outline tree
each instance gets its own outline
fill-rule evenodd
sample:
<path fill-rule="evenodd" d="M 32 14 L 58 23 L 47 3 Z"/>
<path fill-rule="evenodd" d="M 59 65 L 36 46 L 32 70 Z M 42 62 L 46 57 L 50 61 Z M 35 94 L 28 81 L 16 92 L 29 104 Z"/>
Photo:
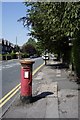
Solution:
<path fill-rule="evenodd" d="M 26 43 L 26 44 L 30 44 L 34 46 L 35 47 L 36 46 L 36 42 L 35 39 L 34 39 L 30 37 Z"/>
<path fill-rule="evenodd" d="M 36 3 L 25 3 L 25 4 L 27 8 L 27 12 L 26 17 L 21 18 L 20 20 L 24 20 L 23 21 L 24 26 L 31 27 L 32 27 L 30 35 L 31 35 L 39 41 L 40 41 L 43 46 L 44 49 L 48 49 L 49 51 L 53 51 L 57 53 L 60 56 L 62 56 L 64 62 L 70 62 L 68 58 L 70 58 L 71 48 L 69 45 L 69 39 L 71 39 L 75 38 L 75 40 L 73 42 L 73 56 L 72 60 L 74 63 L 76 72 L 80 75 L 80 66 L 79 66 L 79 68 L 77 64 L 79 63 L 79 65 L 80 65 L 80 57 L 79 53 L 80 49 L 79 35 L 80 31 L 80 2 L 76 3 L 58 2 L 52 3 L 54 2 L 41 2 L 43 3 L 38 2 Z M 76 57 L 78 56 L 79 60 Z M 77 49 L 78 47 L 78 51 Z M 67 61 L 66 60 L 67 57 Z M 27 24 L 24 24 L 25 23 Z M 76 55 L 77 53 L 77 56 Z M 66 56 L 67 55 L 69 56 Z"/>
<path fill-rule="evenodd" d="M 20 51 L 20 47 L 17 45 L 15 45 L 14 48 L 14 52 L 19 52 Z"/>
<path fill-rule="evenodd" d="M 40 41 L 37 41 L 36 46 L 37 54 L 38 56 L 42 55 L 42 54 L 44 50 L 43 46 Z"/>
<path fill-rule="evenodd" d="M 70 36 L 70 37 L 72 40 L 72 45 L 73 43 L 72 50 L 72 63 L 74 64 L 74 68 L 79 79 L 80 79 L 80 35 L 79 37 L 80 29 L 80 2 L 76 2 L 78 3 L 68 3 L 65 9 L 65 11 L 63 19 L 62 25 L 64 29 L 65 34 Z M 66 29 L 65 27 L 66 25 Z"/>
<path fill-rule="evenodd" d="M 23 45 L 22 50 L 24 53 L 27 53 L 31 55 L 31 51 L 33 51 L 33 54 L 32 55 L 36 54 L 36 55 L 40 56 L 42 54 L 42 50 L 40 42 L 35 41 L 35 39 L 30 37 L 27 42 Z M 34 50 L 31 50 L 32 49 Z"/>
<path fill-rule="evenodd" d="M 36 54 L 36 50 L 34 46 L 30 44 L 26 44 L 22 46 L 22 52 L 26 53 L 30 56 Z"/>
<path fill-rule="evenodd" d="M 61 22 L 62 16 L 64 14 L 60 13 L 63 12 L 65 8 L 65 3 L 60 4 L 62 3 L 25 3 L 25 4 L 27 7 L 28 9 L 27 12 L 28 13 L 26 17 L 24 19 L 24 17 L 21 19 L 19 20 L 27 21 L 27 23 L 25 25 L 29 26 L 27 27 L 32 26 L 32 29 L 30 35 L 31 35 L 37 39 L 39 41 L 40 41 L 43 46 L 44 49 L 49 49 L 47 50 L 52 51 L 55 47 L 55 45 L 53 49 L 54 41 L 56 40 L 60 40 L 63 35 L 64 38 L 63 32 L 60 26 L 61 26 Z M 30 7 L 27 6 L 32 6 Z"/>

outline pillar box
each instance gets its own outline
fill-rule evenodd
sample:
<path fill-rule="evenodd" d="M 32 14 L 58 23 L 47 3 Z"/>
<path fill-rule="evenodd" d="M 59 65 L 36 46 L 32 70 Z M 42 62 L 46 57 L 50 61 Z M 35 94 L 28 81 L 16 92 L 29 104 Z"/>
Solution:
<path fill-rule="evenodd" d="M 20 96 L 20 98 L 22 102 L 28 102 L 28 104 L 31 100 L 32 96 L 32 66 L 34 62 L 35 61 L 27 60 L 20 60 L 21 66 L 21 88 L 20 93 L 21 91 Z"/>

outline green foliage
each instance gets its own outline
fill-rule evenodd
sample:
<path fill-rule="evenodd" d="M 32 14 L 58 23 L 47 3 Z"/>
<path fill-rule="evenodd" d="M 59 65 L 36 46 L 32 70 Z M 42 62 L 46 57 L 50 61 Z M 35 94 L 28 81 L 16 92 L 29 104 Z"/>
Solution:
<path fill-rule="evenodd" d="M 26 24 L 23 25 L 27 26 L 26 25 L 31 27 L 32 26 L 31 32 L 30 34 L 39 40 L 44 44 L 49 42 L 49 43 L 54 41 L 56 38 L 56 40 L 61 38 L 61 37 L 65 35 L 65 36 L 69 36 L 72 37 L 75 33 L 76 32 L 79 30 L 80 24 L 80 3 L 78 2 L 79 3 L 75 3 L 69 2 L 71 3 L 63 2 L 48 2 L 38 3 L 40 2 L 32 3 L 28 3 L 26 2 L 25 4 L 27 8 L 27 17 L 24 17 L 19 20 L 23 20 L 24 24 L 26 20 Z M 47 48 L 48 46 L 50 44 L 47 44 Z M 46 48 L 46 45 L 45 46 Z"/>
<path fill-rule="evenodd" d="M 76 70 L 76 71 L 78 70 L 79 71 L 77 64 L 79 63 L 79 60 L 76 58 L 79 58 L 79 53 L 77 49 L 79 49 L 80 51 L 80 47 L 78 46 L 79 40 L 77 39 L 79 39 L 80 27 L 80 2 L 45 2 L 39 3 L 41 2 L 28 3 L 26 2 L 25 4 L 27 8 L 27 13 L 26 17 L 21 18 L 20 20 L 23 20 L 23 23 L 25 27 L 27 24 L 28 29 L 29 27 L 31 28 L 30 35 L 31 35 L 38 40 L 43 47 L 43 49 L 47 49 L 51 52 L 57 53 L 58 55 L 62 57 L 65 62 L 66 62 L 66 58 L 68 60 L 67 62 L 71 61 L 67 58 L 70 58 L 71 48 L 69 45 L 69 38 L 75 38 L 75 44 L 73 41 L 73 59 Z"/>
<path fill-rule="evenodd" d="M 28 56 L 37 54 L 39 57 L 41 53 L 42 55 L 42 50 L 40 42 L 35 41 L 35 39 L 31 38 L 29 38 L 27 42 L 22 46 L 22 52 L 25 54 L 25 53 L 29 55 L 23 55 L 24 56 Z"/>
<path fill-rule="evenodd" d="M 16 59 L 17 57 L 16 53 L 12 52 L 10 55 L 12 59 Z"/>
<path fill-rule="evenodd" d="M 27 53 L 21 53 L 21 57 L 24 58 L 25 58 L 29 57 L 29 54 Z"/>
<path fill-rule="evenodd" d="M 75 70 L 78 77 L 80 78 L 80 36 L 79 38 L 74 40 L 73 43 L 74 41 L 74 45 L 72 51 L 73 49 L 73 61 Z"/>
<path fill-rule="evenodd" d="M 35 47 L 36 46 L 36 42 L 35 39 L 34 39 L 30 37 L 28 40 L 29 41 L 25 43 L 28 44 L 30 44 L 34 46 Z"/>
<path fill-rule="evenodd" d="M 29 54 L 29 56 L 33 55 L 37 52 L 36 51 L 35 47 L 31 44 L 26 44 L 22 46 L 22 52 Z"/>
<path fill-rule="evenodd" d="M 14 52 L 19 52 L 20 51 L 20 47 L 17 45 L 15 45 L 14 48 Z"/>

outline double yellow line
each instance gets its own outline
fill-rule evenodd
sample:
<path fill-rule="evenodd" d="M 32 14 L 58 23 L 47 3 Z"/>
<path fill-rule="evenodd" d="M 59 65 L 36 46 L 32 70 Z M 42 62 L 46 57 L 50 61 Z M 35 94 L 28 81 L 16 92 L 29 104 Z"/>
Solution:
<path fill-rule="evenodd" d="M 0 100 L 0 108 L 6 103 L 19 91 L 21 87 L 21 84 L 19 84 L 14 88 L 7 94 Z M 39 66 L 36 70 L 33 71 L 32 75 L 35 75 L 38 70 L 45 64 L 43 62 L 43 64 Z"/>

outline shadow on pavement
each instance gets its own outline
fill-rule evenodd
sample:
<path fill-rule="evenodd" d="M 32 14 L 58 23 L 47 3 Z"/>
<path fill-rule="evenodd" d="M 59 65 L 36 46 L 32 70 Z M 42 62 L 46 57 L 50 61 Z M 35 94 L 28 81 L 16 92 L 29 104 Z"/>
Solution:
<path fill-rule="evenodd" d="M 68 69 L 69 68 L 67 64 L 62 63 L 59 63 L 55 64 L 48 64 L 45 66 L 50 66 L 52 70 L 53 69 Z"/>
<path fill-rule="evenodd" d="M 42 92 L 42 93 L 36 96 L 32 97 L 31 103 L 35 102 L 39 100 L 48 96 L 49 95 L 55 94 L 52 92 Z"/>

